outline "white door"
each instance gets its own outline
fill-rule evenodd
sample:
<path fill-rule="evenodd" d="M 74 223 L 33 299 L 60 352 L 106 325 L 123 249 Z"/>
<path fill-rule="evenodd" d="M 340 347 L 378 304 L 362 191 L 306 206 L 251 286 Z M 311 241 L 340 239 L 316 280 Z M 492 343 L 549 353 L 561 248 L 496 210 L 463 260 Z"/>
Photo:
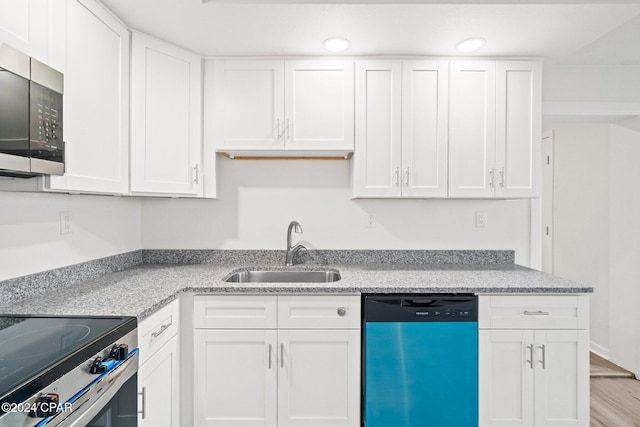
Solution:
<path fill-rule="evenodd" d="M 402 84 L 402 193 L 403 197 L 447 197 L 448 151 L 448 61 L 403 61 L 402 66 L 403 71 Z"/>
<path fill-rule="evenodd" d="M 401 152 L 402 129 L 401 124 L 401 61 L 356 61 L 356 134 L 355 149 L 352 168 L 353 177 L 352 184 L 354 197 L 401 197 L 400 179 L 402 163 Z"/>
<path fill-rule="evenodd" d="M 539 197 L 540 193 L 541 115 L 541 77 L 542 67 L 540 62 L 528 61 L 497 61 L 496 67 L 496 197 Z"/>
<path fill-rule="evenodd" d="M 360 406 L 360 330 L 279 330 L 278 393 L 278 427 L 357 427 L 361 424 L 359 420 Z"/>
<path fill-rule="evenodd" d="M 49 32 L 49 10 L 53 3 L 48 0 L 2 0 L 0 3 L 0 43 L 4 43 L 26 54 L 35 58 L 44 63 L 48 63 L 48 53 L 47 44 Z"/>
<path fill-rule="evenodd" d="M 533 330 L 479 330 L 479 425 L 483 427 L 534 427 L 534 367 L 531 361 L 534 355 L 533 340 Z"/>
<path fill-rule="evenodd" d="M 135 32 L 132 39 L 131 152 L 131 192 L 195 195 L 202 195 L 201 141 L 202 83 L 202 59 L 197 55 L 144 34 Z"/>
<path fill-rule="evenodd" d="M 284 116 L 284 61 L 221 61 L 215 63 L 215 99 L 216 104 L 214 137 L 216 148 L 220 150 L 250 150 L 283 149 L 285 125 Z"/>
<path fill-rule="evenodd" d="M 332 61 L 311 60 L 307 61 L 285 61 L 285 147 L 289 150 L 353 150 L 354 142 L 354 68 L 353 61 Z"/>
<path fill-rule="evenodd" d="M 589 425 L 589 343 L 587 330 L 536 330 L 535 335 L 535 427 L 575 427 Z"/>
<path fill-rule="evenodd" d="M 273 330 L 217 330 L 195 329 L 194 334 L 194 426 L 202 427 L 275 427 L 277 423 L 276 407 L 277 403 L 277 355 L 276 346 L 277 332 Z"/>
<path fill-rule="evenodd" d="M 52 190 L 121 194 L 129 192 L 129 31 L 95 0 L 69 0 L 56 2 L 54 9 L 53 28 L 54 49 L 51 60 L 53 67 L 64 73 L 64 130 L 66 167 L 65 176 L 52 176 L 46 185 Z"/>
<path fill-rule="evenodd" d="M 449 197 L 490 198 L 494 196 L 494 186 L 496 182 L 495 155 L 495 61 L 451 61 L 450 66 L 449 130 Z"/>
<path fill-rule="evenodd" d="M 178 335 L 172 338 L 140 367 L 138 373 L 138 391 L 141 399 L 138 406 L 138 426 L 143 427 L 179 427 L 179 406 L 180 402 L 179 393 L 179 348 Z"/>

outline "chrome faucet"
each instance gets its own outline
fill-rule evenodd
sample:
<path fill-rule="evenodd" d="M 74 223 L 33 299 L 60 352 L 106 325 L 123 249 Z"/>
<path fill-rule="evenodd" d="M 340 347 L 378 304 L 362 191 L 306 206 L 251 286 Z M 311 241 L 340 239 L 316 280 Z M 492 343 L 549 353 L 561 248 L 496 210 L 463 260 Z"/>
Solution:
<path fill-rule="evenodd" d="M 291 239 L 292 231 L 295 231 L 297 233 L 302 233 L 303 231 L 300 225 L 297 221 L 293 221 L 288 225 L 287 236 L 287 246 L 286 255 L 285 266 L 293 266 L 293 259 L 297 252 L 302 249 L 306 249 L 306 247 L 301 244 L 298 244 L 292 247 L 291 243 Z"/>

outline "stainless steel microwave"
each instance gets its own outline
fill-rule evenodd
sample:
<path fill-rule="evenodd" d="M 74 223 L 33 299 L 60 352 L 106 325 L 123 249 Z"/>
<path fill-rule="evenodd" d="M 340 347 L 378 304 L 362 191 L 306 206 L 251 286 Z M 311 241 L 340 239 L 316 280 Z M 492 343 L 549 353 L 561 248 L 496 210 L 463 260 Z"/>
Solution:
<path fill-rule="evenodd" d="M 64 175 L 63 108 L 63 74 L 28 56 L 0 42 L 0 176 L 28 177 L 46 174 L 53 175 Z"/>

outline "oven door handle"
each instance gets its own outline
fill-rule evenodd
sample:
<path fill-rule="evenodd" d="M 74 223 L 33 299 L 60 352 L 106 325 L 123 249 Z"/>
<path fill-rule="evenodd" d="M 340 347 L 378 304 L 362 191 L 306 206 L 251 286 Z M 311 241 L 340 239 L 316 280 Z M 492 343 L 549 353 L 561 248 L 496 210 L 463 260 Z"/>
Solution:
<path fill-rule="evenodd" d="M 138 360 L 139 354 L 136 350 L 130 357 L 119 366 L 110 372 L 102 376 L 102 381 L 93 383 L 88 387 L 80 391 L 76 396 L 80 396 L 75 401 L 71 402 L 72 411 L 68 416 L 64 411 L 55 417 L 56 426 L 63 427 L 82 427 L 87 425 L 111 400 L 128 380 L 136 374 L 138 369 Z M 103 388 L 97 397 L 93 394 L 85 391 L 96 386 Z M 90 396 L 90 400 L 85 398 L 85 392 L 87 397 Z M 63 418 L 60 422 L 59 418 Z"/>

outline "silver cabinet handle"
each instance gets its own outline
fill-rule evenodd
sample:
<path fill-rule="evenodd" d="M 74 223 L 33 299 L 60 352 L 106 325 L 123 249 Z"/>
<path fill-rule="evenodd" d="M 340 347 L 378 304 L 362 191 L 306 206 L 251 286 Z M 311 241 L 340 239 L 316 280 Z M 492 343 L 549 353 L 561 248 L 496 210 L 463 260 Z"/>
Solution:
<path fill-rule="evenodd" d="M 344 317 L 347 313 L 347 309 L 344 307 L 340 307 L 337 309 L 337 313 L 340 317 Z"/>
<path fill-rule="evenodd" d="M 400 167 L 396 167 L 395 172 L 395 184 L 397 188 L 400 184 Z"/>
<path fill-rule="evenodd" d="M 534 311 L 528 311 L 526 310 L 522 313 L 525 315 L 544 316 L 551 314 L 549 312 L 541 311 L 542 310 Z"/>
<path fill-rule="evenodd" d="M 154 339 L 158 337 L 164 333 L 171 325 L 172 327 L 172 322 L 168 322 L 170 323 L 165 324 L 160 327 L 159 331 L 155 332 L 154 331 L 151 335 Z"/>
<path fill-rule="evenodd" d="M 529 345 L 525 347 L 528 349 L 529 349 L 530 356 L 529 360 L 526 360 L 526 362 L 530 364 L 530 368 L 533 369 L 534 367 L 534 361 L 533 363 L 534 355 L 534 349 L 533 345 Z"/>
<path fill-rule="evenodd" d="M 494 186 L 494 170 L 493 168 L 489 170 L 489 176 L 490 180 L 489 182 L 489 186 L 492 187 Z"/>
<path fill-rule="evenodd" d="M 271 369 L 272 365 L 272 346 L 270 343 L 269 346 L 268 353 L 269 351 L 268 360 L 268 368 Z"/>
<path fill-rule="evenodd" d="M 405 182 L 405 186 L 409 187 L 409 182 L 410 170 L 408 166 L 406 169 Z"/>
<path fill-rule="evenodd" d="M 506 168 L 502 167 L 499 172 L 499 176 L 500 176 L 498 184 L 501 187 L 503 187 L 504 183 L 504 177 L 505 169 Z"/>
<path fill-rule="evenodd" d="M 198 164 L 195 164 L 194 169 L 193 167 L 194 175 L 194 180 L 193 180 L 195 184 L 198 184 L 199 182 L 199 169 Z"/>
<path fill-rule="evenodd" d="M 280 349 L 281 350 L 280 354 L 281 368 L 284 368 L 284 344 L 281 344 Z"/>
<path fill-rule="evenodd" d="M 542 350 L 542 358 L 540 361 L 541 364 L 543 369 L 546 369 L 546 348 L 545 344 L 543 344 L 537 347 Z"/>
<path fill-rule="evenodd" d="M 144 386 L 143 385 L 142 390 L 138 395 L 142 396 L 141 410 L 137 412 L 141 415 L 141 419 L 145 420 L 146 416 L 146 387 Z"/>

